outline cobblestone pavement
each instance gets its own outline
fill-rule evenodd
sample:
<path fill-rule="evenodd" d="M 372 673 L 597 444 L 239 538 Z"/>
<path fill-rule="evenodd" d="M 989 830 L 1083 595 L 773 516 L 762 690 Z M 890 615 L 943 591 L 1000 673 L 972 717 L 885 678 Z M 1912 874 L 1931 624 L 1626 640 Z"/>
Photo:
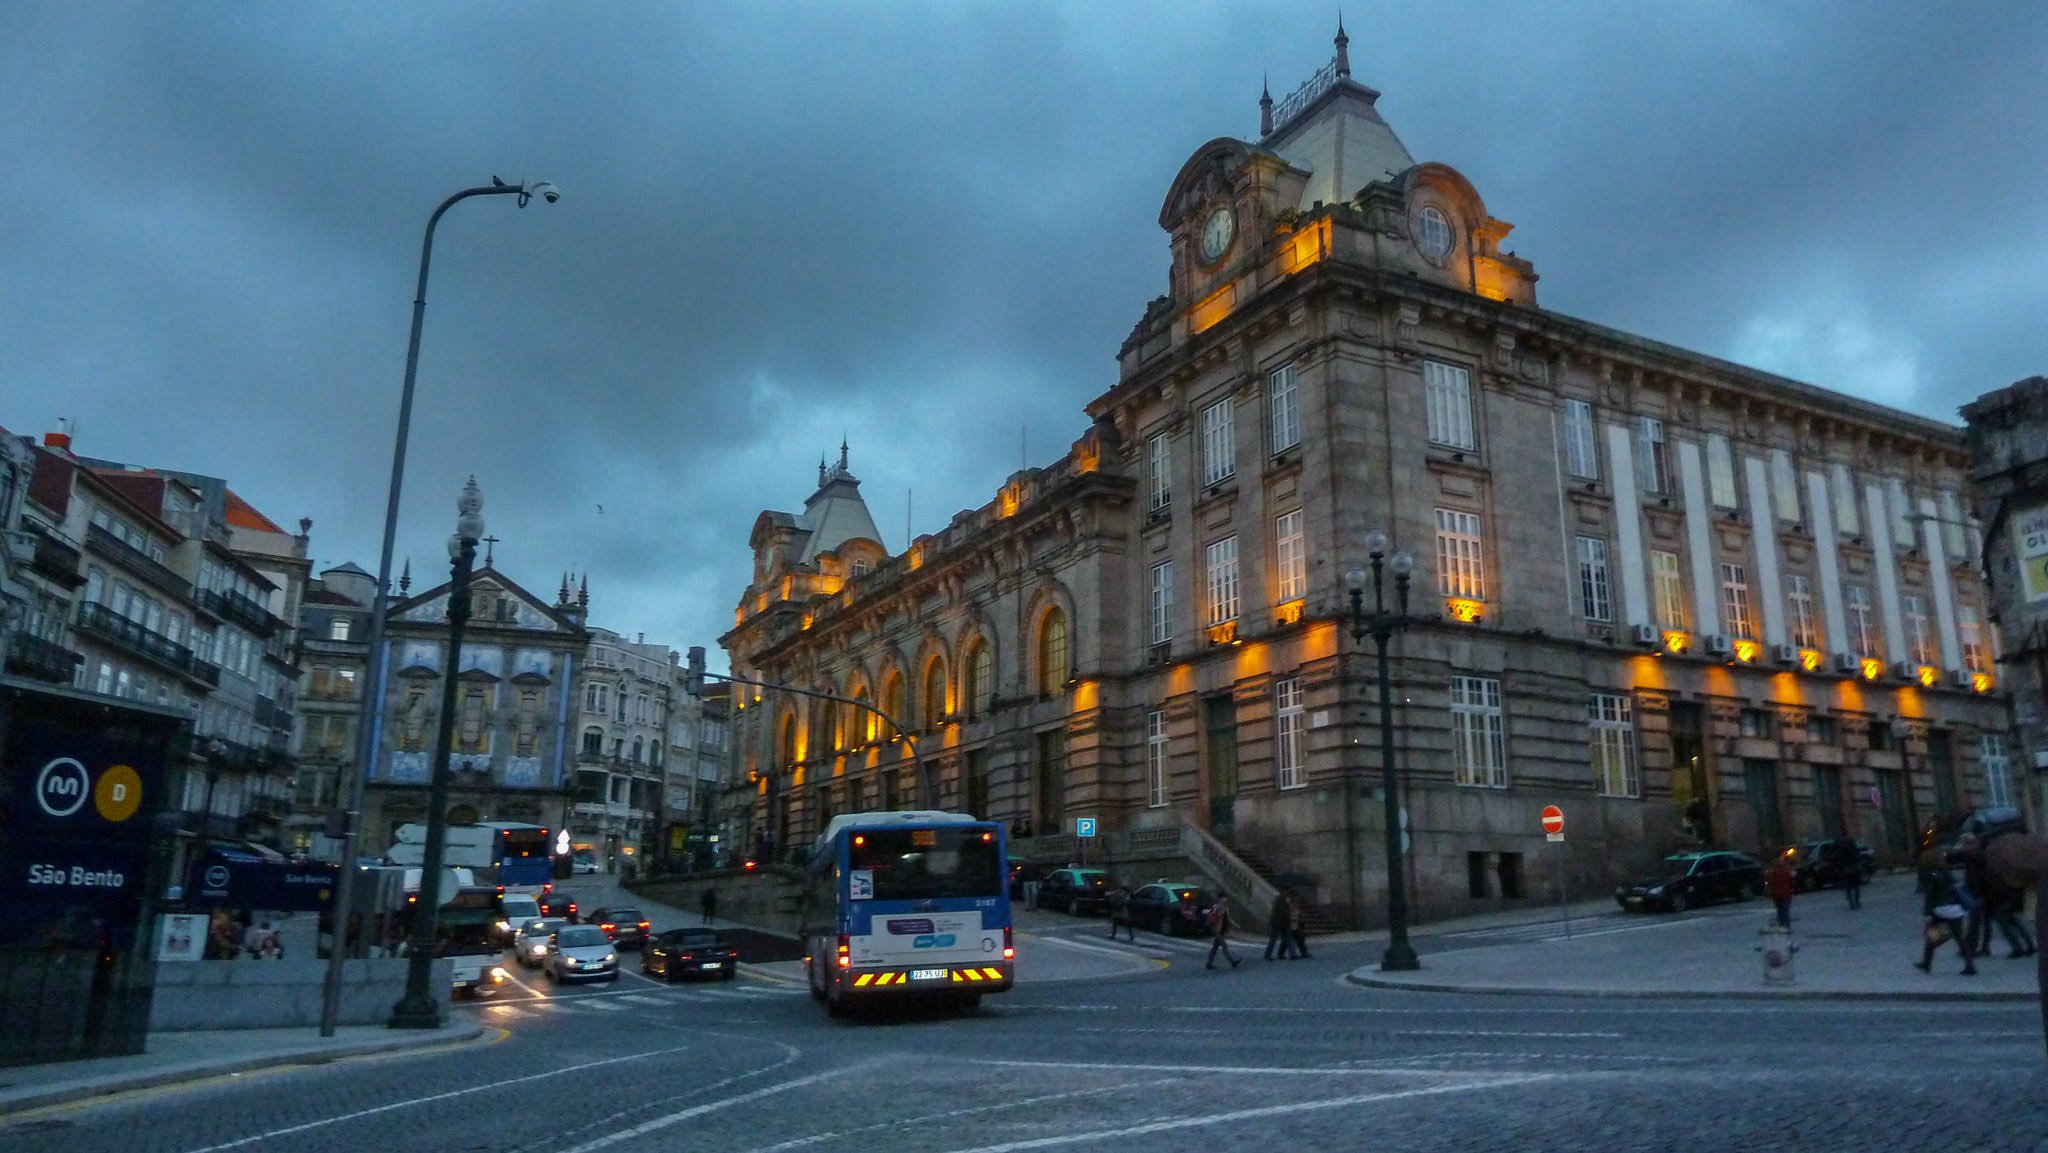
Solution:
<path fill-rule="evenodd" d="M 796 985 L 754 980 L 664 988 L 630 974 L 616 986 L 556 991 L 462 1010 L 506 1031 L 498 1042 L 234 1076 L 13 1116 L 0 1126 L 0 1148 L 12 1153 L 218 1153 L 228 1150 L 358 1153 L 406 1150 L 572 1153 L 652 1148 L 751 1153 L 1006 1153 L 1030 1149 L 1148 1151 L 1259 1144 L 1290 1150 L 1883 1150 L 2048 1149 L 2048 1079 L 2037 1007 L 2025 1004 L 1911 1006 L 1828 1002 L 1605 1001 L 1445 995 L 1360 989 L 1341 980 L 1374 947 L 1331 944 L 1311 960 L 1204 971 L 1199 955 L 1167 946 L 1167 967 L 1121 980 L 1021 987 L 965 1017 L 899 1015 L 835 1022 Z"/>

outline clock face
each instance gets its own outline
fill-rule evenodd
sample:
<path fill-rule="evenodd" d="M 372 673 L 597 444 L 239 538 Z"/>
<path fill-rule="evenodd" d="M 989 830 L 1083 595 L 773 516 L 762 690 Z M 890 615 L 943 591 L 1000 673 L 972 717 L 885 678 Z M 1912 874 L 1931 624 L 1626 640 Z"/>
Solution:
<path fill-rule="evenodd" d="M 1230 207 L 1219 207 L 1210 214 L 1203 225 L 1200 247 L 1203 260 L 1214 262 L 1230 247 L 1234 232 L 1234 215 Z"/>

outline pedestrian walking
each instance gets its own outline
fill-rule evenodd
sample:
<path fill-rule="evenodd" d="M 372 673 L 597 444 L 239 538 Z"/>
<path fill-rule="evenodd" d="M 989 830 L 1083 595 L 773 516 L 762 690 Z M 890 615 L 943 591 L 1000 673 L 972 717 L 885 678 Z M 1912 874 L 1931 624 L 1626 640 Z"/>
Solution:
<path fill-rule="evenodd" d="M 1764 872 L 1764 887 L 1775 906 L 1775 923 L 1782 928 L 1791 929 L 1791 901 L 1797 890 L 1796 875 L 1789 856 L 1793 850 L 1787 850 L 1778 855 Z"/>
<path fill-rule="evenodd" d="M 1022 868 L 1022 883 L 1025 907 L 1030 910 L 1036 910 L 1043 869 L 1036 864 L 1026 863 Z"/>
<path fill-rule="evenodd" d="M 1289 916 L 1289 932 L 1295 948 L 1296 955 L 1301 959 L 1309 959 L 1309 954 L 1306 943 L 1305 918 L 1305 907 L 1298 893 L 1290 888 L 1287 892 L 1287 900 Z"/>
<path fill-rule="evenodd" d="M 1129 916 L 1130 890 L 1124 885 L 1120 883 L 1111 889 L 1107 896 L 1109 920 L 1109 938 L 1115 941 L 1119 928 L 1123 930 L 1131 942 L 1135 944 L 1135 931 Z"/>
<path fill-rule="evenodd" d="M 1989 871 L 1980 840 L 1973 834 L 1966 833 L 1958 839 L 1949 860 L 1951 876 L 1956 881 L 1955 894 L 1966 915 L 1965 930 L 1969 951 L 1972 955 L 1988 955 L 1990 951 L 1990 915 L 1985 898 L 1989 890 Z"/>
<path fill-rule="evenodd" d="M 717 896 L 715 888 L 707 886 L 701 895 L 700 902 L 703 925 L 709 925 L 715 921 L 717 906 Z"/>
<path fill-rule="evenodd" d="M 1273 960 L 1277 957 L 1282 960 L 1291 959 L 1295 956 L 1292 928 L 1292 911 L 1287 888 L 1282 888 L 1277 891 L 1269 911 L 1269 936 L 1264 953 L 1264 960 Z"/>
<path fill-rule="evenodd" d="M 1933 958 L 1940 945 L 1954 939 L 1963 961 L 1962 975 L 1976 975 L 1977 971 L 1966 930 L 1967 911 L 1961 902 L 1956 882 L 1939 848 L 1929 848 L 1920 857 L 1919 888 L 1923 898 L 1923 956 L 1913 964 L 1923 972 L 1930 972 Z"/>
<path fill-rule="evenodd" d="M 1861 910 L 1861 891 L 1864 879 L 1864 869 L 1861 851 L 1854 839 L 1838 838 L 1830 843 L 1829 849 L 1833 859 L 1833 866 L 1845 889 L 1850 910 Z"/>
<path fill-rule="evenodd" d="M 1241 961 L 1231 953 L 1228 940 L 1230 918 L 1227 895 L 1219 894 L 1208 913 L 1208 926 L 1212 941 L 1205 968 L 1212 969 L 1219 950 L 1234 970 Z"/>

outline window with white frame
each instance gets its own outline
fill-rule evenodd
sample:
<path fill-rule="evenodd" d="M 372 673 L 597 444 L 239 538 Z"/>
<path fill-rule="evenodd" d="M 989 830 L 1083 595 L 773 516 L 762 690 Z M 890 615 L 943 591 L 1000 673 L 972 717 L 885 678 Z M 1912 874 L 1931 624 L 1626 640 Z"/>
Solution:
<path fill-rule="evenodd" d="M 870 561 L 864 558 L 856 558 L 850 562 L 850 576 L 856 579 L 867 575 L 870 570 Z"/>
<path fill-rule="evenodd" d="M 1664 495 L 1670 492 L 1670 474 L 1668 448 L 1661 419 L 1642 417 L 1639 421 L 1639 437 L 1642 449 L 1640 480 L 1645 493 L 1651 495 Z"/>
<path fill-rule="evenodd" d="M 1202 464 L 1204 485 L 1216 485 L 1234 476 L 1234 403 L 1230 398 L 1204 408 L 1200 417 L 1203 457 Z"/>
<path fill-rule="evenodd" d="M 1306 592 L 1306 562 L 1301 510 L 1297 509 L 1283 514 L 1275 520 L 1275 545 L 1277 601 L 1283 603 L 1303 598 Z"/>
<path fill-rule="evenodd" d="M 1506 788 L 1507 780 L 1504 746 L 1504 728 L 1500 682 L 1493 678 L 1453 676 L 1451 688 L 1451 712 L 1455 783 L 1460 786 Z"/>
<path fill-rule="evenodd" d="M 1654 550 L 1651 554 L 1655 608 L 1658 625 L 1666 630 L 1689 631 L 1689 607 L 1685 597 L 1684 582 L 1678 554 L 1668 550 Z"/>
<path fill-rule="evenodd" d="M 1723 563 L 1719 567 L 1720 573 L 1722 621 L 1726 635 L 1735 638 L 1750 638 L 1754 637 L 1746 568 L 1739 564 Z"/>
<path fill-rule="evenodd" d="M 1863 585 L 1848 585 L 1845 590 L 1845 603 L 1851 653 L 1862 658 L 1882 658 L 1882 653 L 1872 626 L 1872 604 L 1868 587 Z"/>
<path fill-rule="evenodd" d="M 1963 665 L 1971 673 L 1989 672 L 1989 665 L 1985 658 L 1982 628 L 1977 608 L 1965 605 L 1958 608 L 1958 627 Z"/>
<path fill-rule="evenodd" d="M 1612 694 L 1593 694 L 1590 699 L 1588 713 L 1591 758 L 1596 786 L 1602 796 L 1634 798 L 1640 795 L 1631 702 L 1628 696 Z"/>
<path fill-rule="evenodd" d="M 1707 451 L 1711 501 L 1718 509 L 1735 509 L 1740 507 L 1731 448 L 1727 438 L 1719 434 L 1710 434 L 1707 439 Z"/>
<path fill-rule="evenodd" d="M 1597 480 L 1600 476 L 1593 405 L 1587 401 L 1576 399 L 1566 399 L 1565 406 L 1564 434 L 1568 474 L 1574 478 L 1586 480 Z"/>
<path fill-rule="evenodd" d="M 1305 720 L 1303 691 L 1298 677 L 1275 681 L 1275 738 L 1276 784 L 1279 789 L 1303 788 L 1307 783 L 1305 767 Z"/>
<path fill-rule="evenodd" d="M 1160 433 L 1149 438 L 1147 443 L 1149 507 L 1153 510 L 1168 508 L 1172 498 L 1170 440 L 1168 434 Z"/>
<path fill-rule="evenodd" d="M 1789 639 L 1794 646 L 1806 649 L 1819 649 L 1820 642 L 1811 583 L 1805 575 L 1793 574 L 1787 578 L 1787 603 L 1789 611 Z"/>
<path fill-rule="evenodd" d="M 1849 465 L 1835 464 L 1831 473 L 1831 486 L 1834 508 L 1835 527 L 1841 536 L 1861 537 L 1859 510 Z"/>
<path fill-rule="evenodd" d="M 1908 657 L 1915 665 L 1930 665 L 1934 663 L 1934 658 L 1930 622 L 1924 598 L 1917 594 L 1904 594 L 1901 599 L 1902 610 L 1908 647 Z"/>
<path fill-rule="evenodd" d="M 330 640 L 337 641 L 349 641 L 351 632 L 351 620 L 344 616 L 336 616 L 330 619 Z"/>
<path fill-rule="evenodd" d="M 1168 777 L 1168 739 L 1165 714 L 1160 710 L 1153 710 L 1147 714 L 1147 743 L 1146 754 L 1148 774 L 1148 802 L 1151 807 L 1157 808 L 1169 805 L 1170 797 Z"/>
<path fill-rule="evenodd" d="M 1206 548 L 1207 625 L 1214 626 L 1233 621 L 1237 618 L 1239 609 L 1238 551 L 1236 538 L 1232 536 L 1209 544 Z"/>
<path fill-rule="evenodd" d="M 1427 408 L 1428 439 L 1431 443 L 1455 449 L 1468 450 L 1476 447 L 1469 371 L 1464 368 L 1435 361 L 1425 361 L 1423 365 Z"/>
<path fill-rule="evenodd" d="M 2005 739 L 2002 734 L 1986 733 L 1980 735 L 1980 762 L 1985 778 L 1987 804 L 1991 806 L 2007 806 L 2013 803 L 2013 795 L 2010 764 L 2006 751 Z"/>
<path fill-rule="evenodd" d="M 1579 536 L 1577 540 L 1577 561 L 1582 613 L 1588 621 L 1603 622 L 1611 620 L 1611 601 L 1607 547 L 1606 540 L 1597 537 Z"/>
<path fill-rule="evenodd" d="M 1785 449 L 1774 449 L 1771 458 L 1771 470 L 1772 496 L 1776 519 L 1783 522 L 1804 523 L 1804 517 L 1800 489 L 1790 455 Z"/>
<path fill-rule="evenodd" d="M 1438 579 L 1439 591 L 1442 596 L 1478 600 L 1485 599 L 1484 561 L 1480 519 L 1477 514 L 1457 510 L 1436 508 Z"/>
<path fill-rule="evenodd" d="M 1150 572 L 1150 643 L 1157 645 L 1170 642 L 1173 637 L 1173 608 L 1174 604 L 1173 565 L 1170 560 L 1152 566 Z"/>
<path fill-rule="evenodd" d="M 586 700 L 585 705 L 586 711 L 601 714 L 606 713 L 609 709 L 609 686 L 596 683 L 588 683 L 586 687 Z"/>
<path fill-rule="evenodd" d="M 1296 368 L 1291 363 L 1274 370 L 1269 376 L 1269 416 L 1271 424 L 1271 452 L 1277 454 L 1295 446 L 1300 442 L 1300 416 Z"/>

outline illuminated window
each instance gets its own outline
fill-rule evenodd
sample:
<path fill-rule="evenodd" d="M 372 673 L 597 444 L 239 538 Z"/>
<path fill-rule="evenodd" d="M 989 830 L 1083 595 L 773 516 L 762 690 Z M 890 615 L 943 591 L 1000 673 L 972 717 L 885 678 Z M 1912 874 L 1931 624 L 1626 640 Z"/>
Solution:
<path fill-rule="evenodd" d="M 1934 661 L 1930 623 L 1924 598 L 1916 594 L 1906 594 L 1901 599 L 1909 657 L 1915 665 L 1931 665 Z"/>
<path fill-rule="evenodd" d="M 1167 434 L 1161 433 L 1149 438 L 1147 447 L 1148 467 L 1148 489 L 1149 507 L 1154 510 L 1168 508 L 1172 498 L 1170 441 Z"/>
<path fill-rule="evenodd" d="M 1204 408 L 1201 415 L 1203 482 L 1205 486 L 1216 485 L 1234 476 L 1234 401 L 1227 399 Z"/>
<path fill-rule="evenodd" d="M 1726 635 L 1736 638 L 1753 638 L 1749 590 L 1745 566 L 1723 562 L 1720 567 L 1722 622 Z"/>
<path fill-rule="evenodd" d="M 1993 806 L 2007 806 L 2013 804 L 2010 763 L 2007 755 L 2004 737 L 1999 734 L 1980 734 L 1980 762 L 1985 778 L 1987 804 Z"/>
<path fill-rule="evenodd" d="M 1486 593 L 1483 565 L 1483 545 L 1479 516 L 1473 513 L 1436 508 L 1438 577 L 1439 592 L 1442 596 L 1484 601 Z"/>
<path fill-rule="evenodd" d="M 1174 602 L 1173 565 L 1170 560 L 1152 566 L 1150 572 L 1150 626 L 1149 631 L 1150 643 L 1156 645 L 1170 642 L 1173 636 L 1173 608 Z"/>
<path fill-rule="evenodd" d="M 1727 438 L 1719 434 L 1710 434 L 1707 440 L 1707 447 L 1711 500 L 1716 507 L 1722 509 L 1735 509 L 1740 507 L 1731 449 Z"/>
<path fill-rule="evenodd" d="M 1165 807 L 1169 802 L 1168 761 L 1168 738 L 1164 711 L 1154 710 L 1147 714 L 1147 736 L 1148 802 L 1152 808 Z"/>
<path fill-rule="evenodd" d="M 1212 543 L 1206 547 L 1207 606 L 1206 625 L 1213 626 L 1236 620 L 1239 608 L 1238 548 L 1236 538 L 1232 536 Z"/>
<path fill-rule="evenodd" d="M 786 767 L 794 765 L 798 758 L 797 749 L 797 722 L 794 715 L 784 716 L 778 747 L 778 754 L 781 764 Z"/>
<path fill-rule="evenodd" d="M 1625 695 L 1595 694 L 1590 697 L 1588 712 L 1591 760 L 1596 784 L 1601 795 L 1615 797 L 1638 797 L 1640 789 L 1637 767 L 1631 700 Z"/>
<path fill-rule="evenodd" d="M 866 559 L 853 559 L 850 564 L 849 569 L 851 578 L 859 578 L 868 574 L 870 570 L 870 562 Z"/>
<path fill-rule="evenodd" d="M 351 622 L 349 618 L 342 616 L 337 616 L 330 619 L 330 640 L 339 641 L 349 641 L 351 632 Z"/>
<path fill-rule="evenodd" d="M 1845 464 L 1836 464 L 1833 468 L 1831 477 L 1836 529 L 1841 536 L 1860 537 L 1861 533 L 1858 504 L 1849 467 Z"/>
<path fill-rule="evenodd" d="M 1598 537 L 1578 536 L 1577 541 L 1577 560 L 1581 610 L 1588 621 L 1605 622 L 1611 619 L 1610 584 L 1606 541 Z"/>
<path fill-rule="evenodd" d="M 946 719 L 946 705 L 947 673 L 943 659 L 935 659 L 927 666 L 923 697 L 923 714 L 926 728 L 935 728 Z"/>
<path fill-rule="evenodd" d="M 981 716 L 989 713 L 993 696 L 993 660 L 991 647 L 985 641 L 977 641 L 970 651 L 966 666 L 966 685 L 965 690 L 970 716 Z"/>
<path fill-rule="evenodd" d="M 1286 602 L 1304 597 L 1306 592 L 1306 563 L 1301 511 L 1297 509 L 1281 515 L 1275 523 L 1277 601 Z"/>
<path fill-rule="evenodd" d="M 894 738 L 900 732 L 896 727 L 896 719 L 903 717 L 903 691 L 904 683 L 901 675 L 892 671 L 886 677 L 882 687 L 881 708 L 888 718 L 882 721 L 885 738 Z"/>
<path fill-rule="evenodd" d="M 1460 786 L 1502 788 L 1508 786 L 1504 749 L 1504 725 L 1500 682 L 1493 678 L 1453 676 L 1451 688 L 1451 711 L 1455 784 Z"/>
<path fill-rule="evenodd" d="M 1476 447 L 1469 372 L 1464 368 L 1434 361 L 1425 361 L 1423 367 L 1427 406 L 1428 439 L 1431 443 L 1455 449 L 1470 450 Z"/>
<path fill-rule="evenodd" d="M 1587 401 L 1568 398 L 1565 402 L 1564 426 L 1567 469 L 1572 477 L 1585 480 L 1596 480 L 1600 477 L 1593 406 Z"/>
<path fill-rule="evenodd" d="M 1788 577 L 1787 599 L 1790 621 L 1790 641 L 1796 648 L 1817 649 L 1821 643 L 1817 626 L 1811 584 L 1806 576 L 1795 574 Z"/>
<path fill-rule="evenodd" d="M 1300 426 L 1296 369 L 1292 363 L 1272 371 L 1269 377 L 1269 413 L 1271 425 L 1271 450 L 1275 455 L 1300 443 Z"/>
<path fill-rule="evenodd" d="M 1059 609 L 1049 610 L 1040 626 L 1038 651 L 1041 693 L 1055 696 L 1063 691 L 1069 676 L 1068 666 L 1069 658 L 1067 620 Z"/>
<path fill-rule="evenodd" d="M 1643 416 L 1639 422 L 1639 438 L 1642 442 L 1641 475 L 1640 480 L 1645 493 L 1651 495 L 1664 495 L 1670 492 L 1670 479 L 1668 449 L 1661 420 Z"/>
<path fill-rule="evenodd" d="M 1872 628 L 1872 606 L 1868 587 L 1861 585 L 1848 585 L 1845 590 L 1845 596 L 1849 635 L 1853 655 L 1865 659 L 1882 659 L 1883 654 Z"/>
<path fill-rule="evenodd" d="M 1964 667 L 1973 673 L 1990 673 L 1989 664 L 1986 659 L 1982 628 L 1977 609 L 1972 606 L 1961 606 L 1958 610 L 1958 625 Z"/>
<path fill-rule="evenodd" d="M 1431 263 L 1440 265 L 1447 259 L 1455 243 L 1455 234 L 1449 221 L 1440 209 L 1432 205 L 1423 208 L 1418 215 L 1419 230 L 1420 234 L 1418 248 Z"/>
<path fill-rule="evenodd" d="M 1651 554 L 1657 624 L 1663 629 L 1684 632 L 1690 630 L 1689 612 L 1684 590 L 1684 583 L 1678 555 L 1672 551 L 1655 550 Z"/>

